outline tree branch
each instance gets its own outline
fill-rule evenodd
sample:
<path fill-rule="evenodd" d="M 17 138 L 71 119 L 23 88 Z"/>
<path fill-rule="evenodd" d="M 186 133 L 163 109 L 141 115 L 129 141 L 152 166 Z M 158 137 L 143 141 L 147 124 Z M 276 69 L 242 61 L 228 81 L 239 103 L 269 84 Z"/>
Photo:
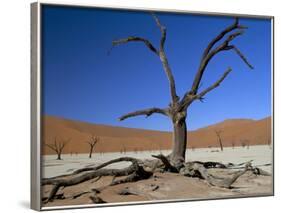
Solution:
<path fill-rule="evenodd" d="M 142 42 L 153 52 L 157 55 L 159 55 L 159 52 L 158 51 L 152 44 L 149 40 L 141 37 L 129 36 L 129 37 L 117 40 L 112 41 L 112 45 L 115 46 L 128 43 L 129 42 Z"/>
<path fill-rule="evenodd" d="M 56 152 L 58 152 L 57 148 L 52 144 L 47 144 L 45 143 L 44 145 Z"/>
<path fill-rule="evenodd" d="M 66 139 L 68 140 L 65 140 L 59 143 L 59 149 L 61 153 L 62 151 L 67 144 L 68 144 L 71 139 Z"/>
<path fill-rule="evenodd" d="M 212 85 L 204 90 L 200 93 L 198 95 L 194 96 L 194 99 L 197 99 L 202 100 L 202 99 L 206 94 L 220 85 L 220 84 L 227 76 L 232 70 L 231 68 L 228 68 L 219 80 L 217 81 Z"/>
<path fill-rule="evenodd" d="M 147 117 L 153 114 L 153 113 L 157 113 L 165 115 L 167 115 L 167 110 L 158 108 L 150 108 L 148 109 L 140 110 L 126 114 L 120 117 L 119 120 L 121 121 L 131 117 L 133 117 L 141 115 L 146 115 L 146 117 Z"/>
<path fill-rule="evenodd" d="M 204 52 L 197 72 L 194 79 L 191 90 L 186 93 L 185 96 L 189 94 L 196 95 L 198 90 L 199 85 L 202 78 L 205 70 L 210 60 L 218 53 L 225 50 L 229 50 L 234 49 L 236 52 L 247 65 L 252 69 L 253 67 L 246 59 L 244 55 L 233 45 L 229 45 L 229 41 L 230 42 L 238 36 L 242 35 L 245 32 L 242 30 L 237 31 L 231 34 L 224 40 L 222 44 L 221 44 L 213 50 L 211 50 L 217 42 L 221 41 L 226 34 L 237 29 L 246 29 L 246 27 L 244 26 L 239 25 L 239 23 L 238 18 L 236 18 L 234 23 L 230 26 L 228 27 L 219 34 L 211 41 L 207 47 Z"/>
<path fill-rule="evenodd" d="M 250 67 L 248 68 L 254 69 L 254 67 L 250 64 L 246 58 L 242 53 L 236 46 L 232 45 L 229 47 L 233 47 L 232 48 L 240 57 L 244 62 L 245 63 Z"/>
<path fill-rule="evenodd" d="M 164 50 L 164 46 L 166 39 L 166 27 L 162 25 L 160 21 L 157 16 L 153 13 L 152 14 L 152 15 L 155 21 L 161 32 L 160 48 L 160 51 L 163 51 Z"/>
<path fill-rule="evenodd" d="M 157 25 L 160 29 L 161 33 L 160 46 L 158 51 L 149 40 L 141 37 L 131 36 L 122 39 L 116 40 L 115 39 L 112 43 L 113 47 L 117 45 L 124 44 L 125 44 L 129 42 L 142 42 L 153 52 L 159 57 L 162 63 L 165 72 L 169 82 L 171 98 L 172 98 L 172 103 L 177 103 L 179 99 L 176 93 L 175 83 L 174 78 L 169 65 L 166 55 L 164 51 L 164 46 L 166 39 L 166 29 L 160 22 L 156 15 L 152 13 L 152 15 Z"/>
<path fill-rule="evenodd" d="M 237 18 L 236 17 L 234 23 L 219 33 L 208 45 L 203 53 L 202 58 L 202 60 L 207 56 L 210 51 L 214 46 L 217 42 L 218 42 L 228 33 L 236 29 L 246 29 L 247 27 L 240 25 L 239 24 L 239 19 Z"/>
<path fill-rule="evenodd" d="M 166 39 L 166 27 L 163 26 L 157 16 L 153 13 L 152 14 L 152 15 L 157 25 L 160 29 L 161 33 L 160 45 L 159 52 L 159 56 L 163 66 L 165 72 L 169 82 L 170 92 L 171 97 L 172 99 L 172 103 L 174 104 L 178 102 L 179 98 L 176 93 L 175 81 L 170 67 L 164 50 L 164 46 Z"/>

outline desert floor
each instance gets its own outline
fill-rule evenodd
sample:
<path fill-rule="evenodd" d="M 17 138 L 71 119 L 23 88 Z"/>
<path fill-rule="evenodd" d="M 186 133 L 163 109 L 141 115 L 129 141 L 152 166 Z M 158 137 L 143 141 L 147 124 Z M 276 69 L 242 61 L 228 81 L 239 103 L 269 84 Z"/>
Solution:
<path fill-rule="evenodd" d="M 187 199 L 189 200 L 200 199 L 238 197 L 272 195 L 273 191 L 273 185 L 272 176 L 257 176 L 248 171 L 234 183 L 232 189 L 227 189 L 210 186 L 202 179 L 185 177 L 181 175 L 169 173 L 155 173 L 153 178 L 136 182 L 117 185 L 104 188 L 98 196 L 108 203 L 117 203 L 139 201 L 168 200 L 173 199 Z M 237 164 L 253 160 L 252 165 L 256 166 L 271 173 L 272 173 L 272 166 L 264 165 L 272 163 L 273 150 L 268 146 L 264 145 L 246 147 L 224 148 L 223 153 L 217 148 L 204 148 L 187 151 L 187 159 L 190 161 L 212 161 Z M 92 165 L 96 165 L 109 160 L 123 156 L 130 156 L 142 159 L 151 158 L 151 155 L 160 153 L 160 151 L 156 152 L 145 151 L 136 153 L 132 152 L 122 153 L 94 153 L 91 159 L 88 158 L 88 154 L 68 154 L 62 156 L 63 160 L 56 160 L 56 155 L 48 155 L 43 157 L 43 169 L 42 173 L 43 177 L 51 177 L 60 175 L 70 173 L 79 168 Z M 81 195 L 73 200 L 72 196 L 83 191 L 102 187 L 108 185 L 111 181 L 113 177 L 103 177 L 96 182 L 89 181 L 70 187 L 61 190 L 65 198 L 61 200 L 57 199 L 48 203 L 44 206 L 57 206 L 90 204 L 92 203 L 89 198 L 89 194 Z M 220 169 L 210 169 L 218 176 L 224 176 L 233 174 L 234 170 L 230 170 L 226 173 L 221 173 Z M 119 195 L 118 192 L 127 187 L 136 194 L 134 195 Z M 51 189 L 50 185 L 43 187 L 43 196 L 47 196 Z M 118 163 L 107 167 L 122 168 L 129 164 L 123 163 Z M 162 154 L 168 154 L 169 150 L 162 150 Z"/>

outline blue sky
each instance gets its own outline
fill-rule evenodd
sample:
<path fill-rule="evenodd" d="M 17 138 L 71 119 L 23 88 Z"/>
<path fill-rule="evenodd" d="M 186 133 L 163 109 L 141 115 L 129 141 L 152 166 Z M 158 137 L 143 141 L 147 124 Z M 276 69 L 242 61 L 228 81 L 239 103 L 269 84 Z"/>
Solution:
<path fill-rule="evenodd" d="M 153 107 L 166 107 L 170 101 L 168 82 L 158 57 L 150 51 L 141 43 L 132 43 L 115 47 L 108 56 L 107 52 L 111 47 L 112 40 L 133 35 L 147 38 L 158 48 L 160 33 L 153 19 L 149 13 L 143 12 L 108 10 L 70 7 L 44 6 L 43 10 L 42 33 L 43 103 L 43 113 L 51 115 L 101 124 L 168 131 L 172 129 L 170 120 L 166 117 L 156 114 L 147 118 L 140 116 L 120 122 L 117 117 L 132 111 Z M 206 95 L 204 103 L 194 102 L 188 110 L 187 119 L 187 125 L 189 130 L 198 128 L 230 118 L 245 118 L 260 119 L 271 115 L 271 23 L 269 19 L 261 19 L 241 18 L 240 23 L 249 27 L 243 36 L 238 37 L 233 43 L 243 52 L 254 67 L 251 71 L 233 51 L 226 51 L 215 56 L 208 66 L 202 81 L 202 89 L 210 85 L 220 77 L 227 67 L 231 66 L 233 70 L 219 87 Z M 182 96 L 191 86 L 195 74 L 203 51 L 210 40 L 223 29 L 232 23 L 234 19 L 230 17 L 225 17 L 163 13 L 156 14 L 167 29 L 167 38 L 165 48 L 167 56 L 175 78 L 178 95 Z"/>

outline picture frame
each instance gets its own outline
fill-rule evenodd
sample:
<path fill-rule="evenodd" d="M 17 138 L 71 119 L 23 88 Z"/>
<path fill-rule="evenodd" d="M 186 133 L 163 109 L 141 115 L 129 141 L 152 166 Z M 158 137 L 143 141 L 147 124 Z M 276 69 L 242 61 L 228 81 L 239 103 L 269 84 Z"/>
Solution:
<path fill-rule="evenodd" d="M 273 80 L 272 79 L 274 76 L 273 63 L 273 43 L 274 16 L 245 15 L 245 14 L 225 14 L 225 13 L 199 12 L 199 11 L 176 11 L 176 10 L 161 10 L 152 8 L 100 7 L 100 6 L 88 5 L 56 4 L 56 3 L 43 3 L 43 2 L 38 2 L 31 5 L 31 76 L 32 76 L 32 83 L 31 83 L 31 208 L 37 210 L 65 209 L 66 208 L 100 207 L 100 206 L 135 205 L 136 204 L 162 203 L 163 202 L 191 201 L 191 200 L 210 200 L 210 199 L 236 198 L 236 197 L 271 196 L 274 195 L 274 179 L 273 179 L 273 174 L 274 174 L 274 163 L 273 158 L 274 156 L 274 138 L 273 138 L 273 129 L 274 110 L 273 111 L 274 91 L 273 91 Z M 171 20 L 174 19 L 180 20 L 186 17 L 193 17 L 195 21 L 196 19 L 204 17 L 206 19 L 223 19 L 223 18 L 238 17 L 242 19 L 250 19 L 245 22 L 254 21 L 253 20 L 263 20 L 268 22 L 266 29 L 271 31 L 266 31 L 267 35 L 264 41 L 266 44 L 264 48 L 267 48 L 267 51 L 270 51 L 263 55 L 266 55 L 268 60 L 266 66 L 270 67 L 270 73 L 266 74 L 266 79 L 270 79 L 269 83 L 267 81 L 266 88 L 264 90 L 267 96 L 265 96 L 267 98 L 264 105 L 266 106 L 267 111 L 265 110 L 263 111 L 270 112 L 269 116 L 272 117 L 265 122 L 266 124 L 261 124 L 266 126 L 266 130 L 262 129 L 261 132 L 266 131 L 266 136 L 255 135 L 248 138 L 239 138 L 239 143 L 241 142 L 241 147 L 247 149 L 250 145 L 267 145 L 264 140 L 267 139 L 268 146 L 270 146 L 270 151 L 266 150 L 267 160 L 271 159 L 271 161 L 261 162 L 265 164 L 270 164 L 269 166 L 272 168 L 268 170 L 263 169 L 264 167 L 260 168 L 257 164 L 250 164 L 251 162 L 246 162 L 253 174 L 258 176 L 259 173 L 269 173 L 270 177 L 267 178 L 266 192 L 260 192 L 255 194 L 246 194 L 245 195 L 239 194 L 230 195 L 226 193 L 220 196 L 217 195 L 212 197 L 206 195 L 197 197 L 195 196 L 192 198 L 183 196 L 182 198 L 177 197 L 173 199 L 166 198 L 153 199 L 153 198 L 149 198 L 148 200 L 138 200 L 124 202 L 120 200 L 120 202 L 113 202 L 100 203 L 100 204 L 91 203 L 88 201 L 86 203 L 70 204 L 67 202 L 64 206 L 61 203 L 48 206 L 50 203 L 47 206 L 44 202 L 49 199 L 44 197 L 44 190 L 42 189 L 43 178 L 48 179 L 49 182 L 53 176 L 43 177 L 46 173 L 45 167 L 43 166 L 43 162 L 47 162 L 45 155 L 49 155 L 44 153 L 58 154 L 55 150 L 57 147 L 52 146 L 57 145 L 56 136 L 54 138 L 55 141 L 54 144 L 46 143 L 45 141 L 47 138 L 50 139 L 51 137 L 47 137 L 43 134 L 45 130 L 47 119 L 44 116 L 49 112 L 44 110 L 48 109 L 48 105 L 52 99 L 45 99 L 47 89 L 46 85 L 49 85 L 52 80 L 51 78 L 47 78 L 46 75 L 48 69 L 46 67 L 46 57 L 48 57 L 47 51 L 44 49 L 47 47 L 44 39 L 48 38 L 47 31 L 53 28 L 47 29 L 44 28 L 44 25 L 46 25 L 46 22 L 43 22 L 49 19 L 43 13 L 44 8 L 57 9 L 57 10 L 73 10 L 69 12 L 75 12 L 75 10 L 80 10 L 80 13 L 94 13 L 95 11 L 104 11 L 105 14 L 100 14 L 102 17 L 106 17 L 106 12 L 110 11 L 112 13 L 109 19 L 128 12 L 133 17 L 134 14 L 142 14 L 146 13 L 149 18 L 153 12 L 151 21 L 153 25 L 153 18 L 156 23 L 156 26 L 154 24 L 155 32 L 153 33 L 152 39 L 157 42 L 157 39 L 159 39 L 159 31 L 158 34 L 154 35 L 157 29 L 160 29 L 161 35 L 160 36 L 163 39 L 163 42 L 167 42 L 168 36 L 170 32 L 169 29 L 167 30 L 167 38 L 163 36 L 166 32 L 162 31 L 167 28 L 164 28 L 164 22 L 162 23 L 162 19 L 159 18 L 158 14 L 165 16 L 171 16 Z M 161 42 L 160 47 L 156 48 L 149 39 L 147 40 L 134 35 L 132 36 L 130 34 L 126 36 L 131 36 L 131 37 L 126 37 L 125 41 L 122 37 L 123 40 L 113 40 L 116 39 L 112 34 L 112 41 L 116 41 L 115 45 L 126 44 L 126 43 L 132 42 L 144 43 L 148 49 L 160 57 L 160 61 L 162 62 L 163 68 L 168 77 L 172 101 L 174 97 L 174 100 L 178 98 L 177 95 L 173 97 L 173 85 L 169 76 L 170 74 L 165 64 L 167 65 L 166 59 L 163 60 L 163 54 L 167 51 L 165 46 L 165 51 L 161 51 Z M 231 70 L 227 69 L 223 76 L 219 78 L 218 82 L 215 81 L 215 84 L 212 85 L 203 90 L 203 94 L 198 93 L 199 95 L 196 99 L 203 101 L 203 96 L 210 91 L 218 87 L 230 72 Z M 173 173 L 175 169 L 177 172 L 174 173 L 179 173 L 180 169 L 182 173 L 186 172 L 186 176 L 190 176 L 190 171 L 182 171 L 182 162 L 180 161 L 180 166 L 178 167 L 178 159 L 172 161 L 172 168 L 164 168 L 164 174 L 166 170 Z M 218 139 L 221 151 L 223 151 L 224 148 L 221 141 L 221 133 L 226 130 L 223 127 L 213 130 L 213 136 Z M 122 155 L 116 155 L 122 158 L 127 156 L 124 156 L 124 153 L 136 152 L 135 153 L 148 151 L 150 148 L 146 147 L 139 148 L 144 150 L 137 150 L 133 147 L 128 148 L 128 150 L 124 149 L 120 153 L 122 152 Z M 197 172 L 199 171 L 201 179 L 208 183 L 206 185 L 211 186 L 214 185 L 214 187 L 220 187 L 216 180 L 214 184 L 213 180 L 207 180 L 206 177 L 209 177 L 208 173 L 206 177 L 202 176 L 202 174 L 205 174 L 205 171 L 200 170 L 201 168 Z M 226 166 L 226 162 L 203 162 L 204 168 Z M 215 43 L 212 44 L 212 42 L 208 44 L 212 47 L 206 52 L 217 54 L 211 51 L 220 46 L 212 46 L 217 43 L 217 41 L 224 41 L 222 40 L 226 33 L 232 32 L 228 29 L 226 33 L 224 33 L 222 38 L 216 37 L 218 40 L 215 39 L 213 40 Z M 246 57 L 239 49 L 234 48 L 235 51 L 246 65 L 251 68 L 252 66 Z M 136 114 L 141 113 L 141 115 L 150 116 L 152 113 L 159 113 L 160 110 L 157 108 L 150 109 L 150 111 L 145 111 L 145 112 L 136 111 Z M 80 152 L 85 153 L 84 150 L 75 151 L 75 150 L 68 150 L 68 155 L 74 155 L 78 156 L 78 161 L 79 161 Z M 204 150 L 204 153 L 209 153 L 210 155 L 216 154 L 218 148 L 216 148 L 214 150 L 211 149 L 215 147 L 204 147 L 210 150 Z M 151 150 L 156 150 L 162 154 L 162 150 L 164 154 L 166 154 L 166 144 L 164 148 L 151 148 Z M 195 86 L 194 88 L 197 88 L 197 91 L 202 86 L 199 83 L 201 83 L 199 80 L 198 84 L 193 82 L 192 86 Z M 233 47 L 227 43 L 222 51 L 227 51 Z M 48 166 L 55 168 L 54 172 L 57 172 L 58 169 L 53 161 Z M 133 194 L 138 194 L 139 191 L 130 191 L 127 189 L 126 193 L 132 193 L 131 196 L 134 196 Z M 120 121 L 132 116 L 132 114 L 125 114 L 125 117 L 121 117 Z M 139 124 L 128 124 L 127 127 L 136 128 Z M 263 141 L 251 144 L 255 140 L 258 141 L 257 137 L 261 137 Z M 236 147 L 235 144 L 230 146 L 231 143 L 229 141 L 226 149 L 230 149 L 231 146 Z M 236 36 L 241 36 L 235 33 L 234 38 L 226 37 L 229 39 L 229 42 L 232 41 Z M 84 168 L 85 165 L 87 169 L 89 165 L 89 161 L 80 168 Z M 212 36 L 206 36 L 207 38 L 205 42 L 208 42 L 208 40 L 212 39 Z M 99 135 L 98 139 L 108 137 L 104 135 Z M 100 151 L 101 153 L 108 152 L 110 153 L 110 149 L 105 149 L 106 151 Z M 157 158 L 161 160 L 161 158 L 166 155 L 157 155 Z M 151 187 L 156 187 L 156 191 L 159 189 L 157 187 L 162 187 L 156 184 Z M 257 159 L 253 159 L 260 162 L 260 159 L 258 158 L 264 154 L 262 152 Z M 61 145 L 59 141 L 58 144 L 59 148 L 64 146 L 63 142 Z M 64 47 L 60 47 L 60 43 L 57 43 L 57 48 L 66 48 Z M 205 140 L 208 141 L 210 137 L 208 133 Z M 174 129 L 174 132 L 181 132 L 180 129 Z M 197 149 L 197 147 L 189 147 L 190 150 Z M 70 170 L 75 172 L 76 169 L 80 169 L 75 167 Z M 92 199 L 102 198 L 99 195 Z M 139 27 L 145 28 L 145 22 L 143 26 L 141 25 Z M 186 93 L 186 97 L 193 94 Z M 62 115 L 62 119 L 69 119 Z M 206 64 L 203 63 L 203 67 L 208 65 L 208 62 Z M 182 44 L 179 44 L 176 46 L 180 48 Z M 60 11 L 56 11 L 56 14 L 60 14 Z M 109 123 L 101 123 L 102 126 Z M 167 23 L 170 19 L 166 17 Z M 257 31 L 259 28 L 259 24 L 257 24 Z M 53 188 L 47 190 L 49 193 Z M 94 143 L 95 135 L 92 138 Z M 239 164 L 232 164 L 239 167 Z M 161 111 L 160 114 L 166 114 L 167 112 L 162 113 Z M 210 165 L 206 165 L 204 163 L 210 163 Z M 192 167 L 192 171 L 197 170 Z M 202 63 L 199 61 L 199 57 L 197 63 Z M 202 76 L 198 75 L 200 80 Z M 109 147 L 107 145 L 103 145 L 104 147 Z M 58 155 L 58 161 L 61 153 Z M 143 158 L 141 154 L 138 157 Z M 248 159 L 247 156 L 241 156 Z M 64 197 L 62 200 L 68 200 Z M 268 97 L 268 93 L 270 93 L 270 97 Z M 167 150 L 170 150 L 171 148 L 170 146 Z M 244 27 L 241 25 L 241 30 Z M 176 54 L 176 51 L 171 51 Z M 269 59 L 268 59 L 268 54 L 270 54 Z M 102 79 L 109 77 L 105 76 Z M 262 82 L 262 77 L 259 77 Z M 186 119 L 186 114 L 183 114 Z M 203 147 L 198 147 L 199 150 Z M 102 164 L 106 161 L 101 161 Z M 57 176 L 63 175 L 60 173 Z M 79 121 L 84 119 L 77 119 Z M 62 142 L 64 139 L 60 138 Z M 179 150 L 174 151 L 177 152 L 180 152 Z M 150 189 L 152 192 L 154 188 Z M 230 23 L 230 27 L 232 22 L 227 22 Z M 175 18 L 172 16 L 178 16 Z M 50 23 L 54 23 L 54 20 Z M 66 23 L 67 20 L 63 20 Z M 63 29 L 61 33 L 63 35 Z M 196 74 L 195 70 L 193 74 Z M 257 120 L 263 120 L 258 118 Z M 153 129 L 153 126 L 149 128 Z M 212 154 L 211 151 L 215 151 Z M 152 153 L 155 157 L 155 153 Z M 196 164 L 196 168 L 199 166 Z M 106 52 L 108 49 L 103 51 Z M 115 53 L 117 50 L 114 49 Z M 139 139 L 136 141 L 140 142 Z M 51 17 L 50 19 L 55 19 Z M 194 39 L 197 37 L 192 37 Z M 226 58 L 224 60 L 229 60 Z M 250 122 L 245 120 L 245 122 Z M 227 140 L 229 140 L 229 135 Z M 258 150 L 259 152 L 263 150 Z M 166 161 L 162 159 L 163 162 Z M 185 39 L 188 40 L 188 37 Z M 110 51 L 113 51 L 109 48 Z M 149 54 L 149 51 L 146 50 Z M 69 171 L 66 173 L 69 174 Z M 55 21 L 59 21 L 59 20 L 55 20 Z M 270 27 L 268 28 L 268 24 Z M 210 49 L 214 47 L 214 49 Z M 125 52 L 125 54 L 129 54 Z M 205 70 L 203 69 L 203 73 Z M 122 76 L 121 74 L 117 74 Z M 243 85 L 241 81 L 241 85 Z M 52 94 L 54 94 L 54 90 Z M 168 117 L 170 117 L 170 113 Z M 149 123 L 149 121 L 145 121 Z M 87 136 L 91 136 L 91 134 Z M 49 150 L 47 148 L 49 146 Z M 184 149 L 186 151 L 186 147 Z M 92 155 L 92 151 L 90 153 Z M 184 157 L 186 153 L 184 153 Z M 63 192 L 63 196 L 65 196 Z M 141 19 L 140 17 L 137 18 Z M 250 38 L 253 39 L 254 37 Z M 217 50 L 221 51 L 220 49 Z M 172 111 L 170 110 L 169 113 Z M 244 120 L 242 121 L 243 124 Z M 230 185 L 228 186 L 229 189 Z M 77 194 L 73 193 L 78 196 Z M 134 32 L 131 32 L 133 34 Z M 106 64 L 106 62 L 103 63 Z M 115 78 L 116 76 L 113 76 Z M 161 98 L 158 99 L 161 100 Z M 270 101 L 267 100 L 270 99 Z M 257 152 L 257 150 L 254 151 Z M 146 156 L 146 154 L 143 155 Z"/>

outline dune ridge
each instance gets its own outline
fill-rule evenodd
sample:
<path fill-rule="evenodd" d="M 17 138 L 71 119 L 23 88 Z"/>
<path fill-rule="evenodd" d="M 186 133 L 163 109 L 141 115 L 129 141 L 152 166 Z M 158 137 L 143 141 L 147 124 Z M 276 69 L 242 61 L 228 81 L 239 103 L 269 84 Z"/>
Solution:
<path fill-rule="evenodd" d="M 59 142 L 61 139 L 71 139 L 62 153 L 87 153 L 89 150 L 89 145 L 86 143 L 92 134 L 99 137 L 100 139 L 93 152 L 115 152 L 134 151 L 136 152 L 148 150 L 164 150 L 171 149 L 172 143 L 172 132 L 157 131 L 102 125 L 98 124 L 94 124 L 46 115 L 44 115 L 42 121 L 43 127 L 42 138 L 45 143 L 53 144 L 55 136 Z M 241 146 L 242 142 L 251 145 L 261 145 L 270 143 L 271 139 L 271 117 L 267 117 L 261 120 L 243 119 L 230 119 L 205 127 L 192 131 L 188 131 L 188 148 L 218 147 L 219 145 L 215 134 L 215 130 L 221 130 L 222 132 L 221 136 L 225 147 L 231 146 L 234 144 L 236 146 Z M 43 155 L 55 154 L 55 152 L 43 145 L 42 152 Z"/>

